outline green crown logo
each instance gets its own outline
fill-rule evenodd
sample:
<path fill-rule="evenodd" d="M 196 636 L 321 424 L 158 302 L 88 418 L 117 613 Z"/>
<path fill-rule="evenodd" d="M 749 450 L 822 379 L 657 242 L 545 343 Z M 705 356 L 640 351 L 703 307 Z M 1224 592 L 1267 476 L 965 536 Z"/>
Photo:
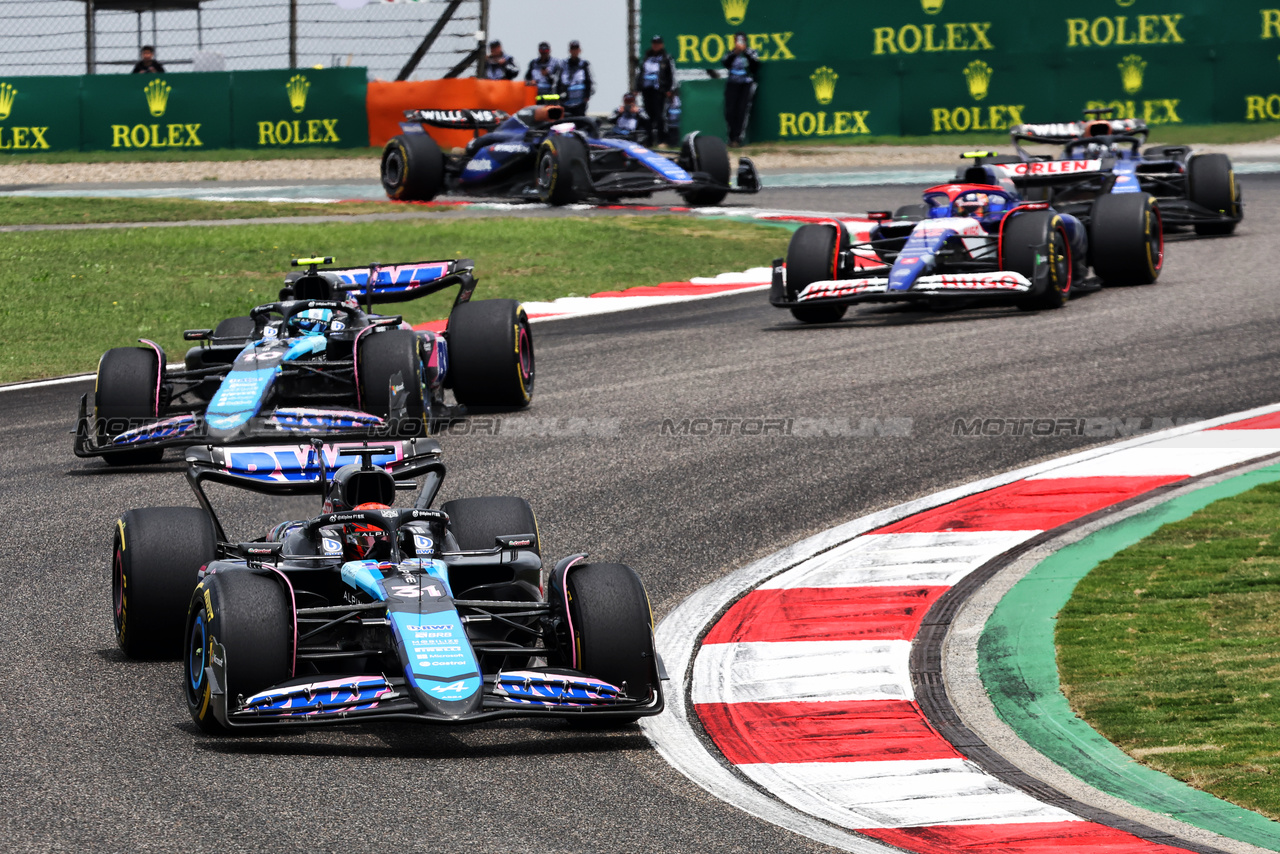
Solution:
<path fill-rule="evenodd" d="M 749 0 L 720 0 L 726 21 L 731 25 L 735 26 L 741 24 L 745 17 Z"/>
<path fill-rule="evenodd" d="M 10 115 L 18 90 L 8 83 L 0 83 L 0 121 L 6 120 Z"/>
<path fill-rule="evenodd" d="M 821 104 L 828 104 L 834 99 L 835 87 L 839 76 L 831 67 L 823 66 L 815 70 L 810 76 L 817 101 Z"/>
<path fill-rule="evenodd" d="M 155 79 L 143 89 L 150 114 L 156 117 L 163 116 L 167 107 L 167 100 L 172 89 L 167 83 L 160 79 Z"/>
<path fill-rule="evenodd" d="M 1124 90 L 1127 94 L 1135 94 L 1141 90 L 1143 83 L 1143 76 L 1147 64 L 1139 55 L 1128 55 L 1123 58 L 1117 66 L 1121 73 L 1121 79 Z"/>
<path fill-rule="evenodd" d="M 306 100 L 310 85 L 304 75 L 296 74 L 288 82 L 286 87 L 291 108 L 295 113 L 301 113 L 305 108 Z"/>
<path fill-rule="evenodd" d="M 966 66 L 963 72 L 967 83 L 970 95 L 976 100 L 982 100 L 987 96 L 993 70 L 988 64 L 981 60 L 974 60 Z"/>
<path fill-rule="evenodd" d="M 921 4 L 923 9 L 926 14 L 933 15 L 938 14 L 942 10 L 945 0 L 921 0 Z"/>

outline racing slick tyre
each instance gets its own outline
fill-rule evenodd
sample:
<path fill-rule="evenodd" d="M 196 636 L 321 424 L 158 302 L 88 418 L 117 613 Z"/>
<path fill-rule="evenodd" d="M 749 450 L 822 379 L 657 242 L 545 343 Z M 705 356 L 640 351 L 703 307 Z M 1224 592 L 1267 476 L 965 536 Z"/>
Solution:
<path fill-rule="evenodd" d="M 1163 264 L 1163 230 L 1159 210 L 1153 198 L 1143 193 L 1101 195 L 1093 203 L 1089 228 L 1089 247 L 1092 268 L 1107 285 L 1148 284 L 1156 282 Z"/>
<path fill-rule="evenodd" d="M 233 344 L 245 345 L 256 336 L 257 324 L 253 318 L 248 316 L 226 318 L 221 321 L 214 330 L 211 337 L 217 340 L 218 344 L 228 345 Z"/>
<path fill-rule="evenodd" d="M 1241 194 L 1228 156 L 1224 154 L 1206 154 L 1193 157 L 1188 164 L 1188 195 L 1191 201 L 1211 210 L 1235 218 L 1240 216 Z M 1223 235 L 1232 233 L 1238 223 L 1234 222 L 1199 223 L 1194 226 L 1196 233 L 1202 235 Z"/>
<path fill-rule="evenodd" d="M 462 550 L 492 549 L 495 545 L 496 536 L 530 534 L 534 537 L 532 548 L 539 553 L 538 530 L 536 519 L 529 503 L 524 498 L 504 496 L 481 497 L 457 499 L 444 503 L 440 509 L 449 516 L 449 528 Z"/>
<path fill-rule="evenodd" d="M 395 329 L 390 331 L 366 334 L 359 341 L 356 362 L 356 379 L 360 393 L 360 405 L 364 411 L 389 419 L 403 417 L 404 423 L 394 424 L 395 434 L 406 436 L 419 435 L 425 427 L 425 402 L 420 338 L 411 330 Z"/>
<path fill-rule="evenodd" d="M 105 353 L 99 363 L 94 396 L 94 410 L 95 428 L 101 441 L 158 417 L 161 382 L 165 367 L 159 354 L 151 348 L 114 348 Z M 114 451 L 102 456 L 109 465 L 133 465 L 159 462 L 163 456 L 163 448 L 141 448 L 127 451 Z"/>
<path fill-rule="evenodd" d="M 386 143 L 381 159 L 381 181 L 388 198 L 401 201 L 430 201 L 440 194 L 444 185 L 444 156 L 435 140 L 426 134 L 407 134 L 395 136 Z"/>
<path fill-rule="evenodd" d="M 588 153 L 581 140 L 572 135 L 558 135 L 543 141 L 538 150 L 535 178 L 535 184 L 539 199 L 545 203 L 558 206 L 578 202 L 590 188 L 590 181 Z"/>
<path fill-rule="evenodd" d="M 190 596 L 186 624 L 184 664 L 184 684 L 188 711 L 198 727 L 207 734 L 216 735 L 229 733 L 214 715 L 208 669 L 216 654 L 219 666 L 225 666 L 226 684 L 222 686 L 229 706 L 233 708 L 237 697 L 246 697 L 289 679 L 294 673 L 295 615 L 292 604 L 280 582 L 268 575 L 250 570 L 232 570 L 214 573 L 206 577 Z"/>
<path fill-rule="evenodd" d="M 456 305 L 448 318 L 447 333 L 450 383 L 456 400 L 463 405 L 514 408 L 524 407 L 530 402 L 535 381 L 535 360 L 528 318 L 522 306 L 516 300 L 478 300 Z"/>
<path fill-rule="evenodd" d="M 832 224 L 805 224 L 792 235 L 786 255 L 788 299 L 794 300 L 805 287 L 813 282 L 833 280 L 838 277 L 838 256 L 847 249 L 847 233 L 842 227 Z M 846 305 L 792 305 L 789 310 L 796 319 L 805 323 L 827 323 L 839 321 L 847 311 Z"/>
<path fill-rule="evenodd" d="M 728 193 L 731 167 L 728 148 L 725 142 L 719 138 L 695 132 L 684 137 L 678 161 L 679 165 L 687 171 L 704 173 L 719 186 L 686 191 L 681 193 L 687 204 L 694 206 L 710 206 L 720 204 Z"/>
<path fill-rule="evenodd" d="M 1032 283 L 1032 290 L 1017 303 L 1018 308 L 1025 310 L 1057 309 L 1063 306 L 1069 298 L 1073 276 L 1073 262 L 1070 244 L 1065 225 L 1059 215 L 1051 211 L 1032 211 L 1010 214 L 1002 224 L 999 243 L 999 269 L 1020 273 Z"/>
<path fill-rule="evenodd" d="M 185 608 L 197 583 L 198 571 L 216 555 L 216 537 L 211 520 L 202 509 L 188 507 L 155 507 L 127 511 L 117 523 L 113 539 L 112 583 L 115 633 L 118 644 L 129 659 L 177 659 L 182 653 Z"/>
<path fill-rule="evenodd" d="M 629 566 L 613 563 L 594 563 L 577 566 L 567 576 L 568 616 L 571 622 L 575 648 L 572 652 L 576 669 L 626 690 L 629 698 L 643 701 L 651 695 L 657 683 L 656 660 L 653 645 L 651 608 L 643 585 L 637 574 Z"/>

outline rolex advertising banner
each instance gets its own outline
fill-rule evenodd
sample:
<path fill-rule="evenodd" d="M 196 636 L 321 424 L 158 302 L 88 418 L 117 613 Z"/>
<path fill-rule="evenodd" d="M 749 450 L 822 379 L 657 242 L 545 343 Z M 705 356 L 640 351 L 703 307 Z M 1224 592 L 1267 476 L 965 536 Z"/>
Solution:
<path fill-rule="evenodd" d="M 177 74 L 98 75 L 81 77 L 82 150 L 110 150 L 114 151 L 231 148 L 231 75 L 226 73 L 181 73 Z"/>
<path fill-rule="evenodd" d="M 77 103 L 80 78 L 32 76 L 0 78 L 0 154 L 76 150 L 80 147 L 80 118 Z"/>
<path fill-rule="evenodd" d="M 364 68 L 318 69 L 234 72 L 232 76 L 232 134 L 235 148 L 287 148 L 301 146 L 351 147 L 368 145 L 366 102 L 367 75 Z"/>
<path fill-rule="evenodd" d="M 678 69 L 718 68 L 740 31 L 762 60 L 748 136 L 756 140 L 851 139 L 861 135 L 1002 132 L 1015 123 L 1073 121 L 1087 108 L 1115 108 L 1117 117 L 1138 117 L 1151 124 L 1280 121 L 1280 0 L 1075 0 L 1068 4 L 1015 2 L 1011 0 L 901 0 L 892 4 L 867 0 L 643 0 L 642 34 L 662 34 Z M 695 129 L 724 135 L 723 117 Z"/>
<path fill-rule="evenodd" d="M 179 149 L 186 151 L 231 148 L 278 148 L 300 146 L 367 147 L 366 78 L 365 68 L 324 69 L 203 73 L 131 74 L 54 77 L 16 77 L 0 79 L 0 154 L 63 150 L 156 151 Z"/>

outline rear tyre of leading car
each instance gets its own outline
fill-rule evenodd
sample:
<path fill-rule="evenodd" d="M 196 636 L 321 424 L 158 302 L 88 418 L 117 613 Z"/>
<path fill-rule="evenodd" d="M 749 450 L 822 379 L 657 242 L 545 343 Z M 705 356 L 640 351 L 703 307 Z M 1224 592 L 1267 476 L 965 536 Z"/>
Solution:
<path fill-rule="evenodd" d="M 356 379 L 360 390 L 360 403 L 364 411 L 385 418 L 402 417 L 404 422 L 394 425 L 397 435 L 407 436 L 418 435 L 425 429 L 425 401 L 420 340 L 413 330 L 396 329 L 366 334 L 358 342 Z"/>
<path fill-rule="evenodd" d="M 1241 190 L 1235 180 L 1234 171 L 1228 156 L 1224 154 L 1205 154 L 1192 157 L 1188 164 L 1188 193 L 1190 200 L 1208 209 L 1233 218 L 1240 218 Z M 1194 226 L 1196 233 L 1203 235 L 1223 235 L 1232 233 L 1235 229 L 1237 221 L 1214 223 L 1199 223 Z"/>
<path fill-rule="evenodd" d="M 727 195 L 731 169 L 729 152 L 726 143 L 719 138 L 695 132 L 684 137 L 678 161 L 680 166 L 690 173 L 697 172 L 703 173 L 718 186 L 705 187 L 680 193 L 688 205 L 695 206 L 710 206 L 720 204 Z"/>
<path fill-rule="evenodd" d="M 456 305 L 450 315 L 446 332 L 449 358 L 448 372 L 455 399 L 464 405 L 518 408 L 526 406 L 531 400 L 535 377 L 534 351 L 528 318 L 522 306 L 516 300 L 478 300 Z"/>
<path fill-rule="evenodd" d="M 536 162 L 535 185 L 540 201 L 557 206 L 574 203 L 583 198 L 590 188 L 589 156 L 586 147 L 580 139 L 571 135 L 556 135 L 543 141 L 539 148 Z"/>
<path fill-rule="evenodd" d="M 786 255 L 787 275 L 787 296 L 794 301 L 805 287 L 813 282 L 835 280 L 838 274 L 838 261 L 840 253 L 847 248 L 846 232 L 837 224 L 804 224 L 792 235 Z M 790 312 L 798 320 L 807 324 L 838 322 L 846 312 L 847 305 L 791 305 Z"/>
<path fill-rule="evenodd" d="M 431 201 L 442 191 L 444 186 L 444 156 L 435 140 L 425 134 L 405 134 L 396 136 L 387 142 L 381 158 L 381 181 L 388 198 L 400 201 Z"/>

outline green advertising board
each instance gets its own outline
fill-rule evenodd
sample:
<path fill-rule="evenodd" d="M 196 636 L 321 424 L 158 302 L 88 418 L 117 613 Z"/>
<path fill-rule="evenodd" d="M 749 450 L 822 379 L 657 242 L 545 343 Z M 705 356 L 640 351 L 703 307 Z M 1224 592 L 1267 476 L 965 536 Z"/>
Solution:
<path fill-rule="evenodd" d="M 364 146 L 368 144 L 366 101 L 367 76 L 364 68 L 340 68 L 235 72 L 232 76 L 232 134 L 236 148 L 279 148 L 320 145 L 334 147 Z"/>
<path fill-rule="evenodd" d="M 74 150 L 80 148 L 80 117 L 78 107 L 79 78 L 33 76 L 0 78 L 0 154 Z"/>
<path fill-rule="evenodd" d="M 0 154 L 62 150 L 150 151 L 317 146 L 349 148 L 368 146 L 366 102 L 367 77 L 365 68 L 343 68 L 205 73 L 129 74 L 56 77 L 16 77 L 0 79 Z"/>
<path fill-rule="evenodd" d="M 1010 0 L 902 0 L 896 3 L 842 0 L 644 0 L 641 31 L 662 34 L 678 68 L 716 68 L 732 45 L 734 33 L 743 32 L 762 61 L 749 135 L 756 140 L 848 138 L 871 134 L 942 134 L 1005 129 L 1019 123 L 1078 120 L 1087 107 L 1114 107 L 1119 117 L 1143 118 L 1150 124 L 1280 121 L 1280 0 L 1075 0 L 1071 4 L 1027 3 Z M 714 117 L 702 130 L 723 135 L 723 117 Z"/>
<path fill-rule="evenodd" d="M 231 94 L 230 75 L 225 73 L 178 73 L 168 74 L 93 75 L 81 78 L 81 146 L 83 150 L 104 150 L 121 151 L 183 149 L 218 149 L 231 147 Z"/>

